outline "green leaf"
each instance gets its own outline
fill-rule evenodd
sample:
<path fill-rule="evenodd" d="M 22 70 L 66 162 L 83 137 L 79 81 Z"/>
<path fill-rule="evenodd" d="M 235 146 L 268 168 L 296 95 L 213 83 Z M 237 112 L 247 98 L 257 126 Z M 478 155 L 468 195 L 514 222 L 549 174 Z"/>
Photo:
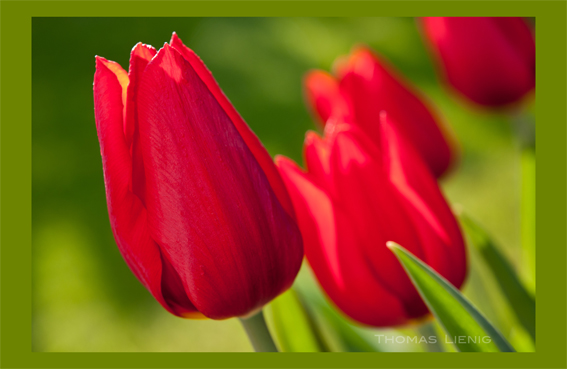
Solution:
<path fill-rule="evenodd" d="M 513 348 L 473 305 L 451 284 L 431 268 L 401 246 L 393 242 L 387 242 L 388 246 L 398 258 L 423 299 L 431 311 L 448 334 L 444 339 L 452 341 L 460 351 L 475 352 L 514 352 Z"/>
<path fill-rule="evenodd" d="M 314 328 L 314 324 L 295 291 L 290 289 L 276 298 L 264 309 L 268 325 L 278 347 L 281 352 L 320 352 L 325 350 Z"/>
<path fill-rule="evenodd" d="M 524 287 L 512 266 L 497 248 L 485 230 L 468 216 L 461 212 L 460 217 L 461 223 L 473 246 L 479 251 L 486 263 L 490 268 L 502 292 L 508 301 L 510 306 L 521 324 L 535 341 L 535 300 L 531 295 Z"/>
<path fill-rule="evenodd" d="M 360 327 L 348 318 L 335 306 L 330 301 L 323 293 L 311 269 L 307 263 L 304 263 L 299 273 L 294 287 L 308 314 L 315 326 L 315 332 L 325 351 L 334 352 L 375 352 L 384 351 L 374 335 L 374 331 L 367 328 Z"/>
<path fill-rule="evenodd" d="M 317 327 L 321 334 L 325 343 L 334 351 L 359 352 L 375 352 L 380 350 L 369 342 L 367 337 L 363 333 L 371 334 L 362 329 L 351 324 L 337 312 L 336 308 L 332 308 L 328 303 L 315 303 L 310 305 L 317 311 L 316 317 Z M 338 345 L 341 350 L 336 350 Z M 332 339 L 334 342 L 327 342 Z M 375 338 L 372 334 L 371 339 Z"/>

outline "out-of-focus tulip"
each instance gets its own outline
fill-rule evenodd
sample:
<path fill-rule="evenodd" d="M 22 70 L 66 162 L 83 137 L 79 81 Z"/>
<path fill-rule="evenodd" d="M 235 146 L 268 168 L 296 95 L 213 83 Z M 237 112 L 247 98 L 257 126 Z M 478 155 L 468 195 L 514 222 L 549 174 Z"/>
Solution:
<path fill-rule="evenodd" d="M 489 107 L 499 107 L 518 102 L 535 87 L 535 41 L 531 30 L 522 18 L 506 17 L 427 17 L 420 20 L 424 35 L 439 65 L 439 71 L 446 81 L 464 96 L 478 104 Z"/>
<path fill-rule="evenodd" d="M 346 314 L 358 322 L 379 327 L 403 325 L 428 313 L 427 308 L 396 258 L 386 245 L 389 240 L 401 244 L 459 288 L 466 277 L 466 254 L 460 229 L 434 178 L 411 143 L 398 130 L 399 125 L 383 115 L 378 127 L 381 139 L 378 146 L 358 127 L 351 124 L 334 124 L 326 127 L 324 139 L 312 132 L 307 134 L 304 151 L 307 168 L 306 173 L 288 158 L 278 157 L 276 162 L 288 189 L 297 212 L 299 225 L 303 236 L 306 256 L 320 284 L 332 301 Z"/>
<path fill-rule="evenodd" d="M 379 116 L 381 111 L 387 111 L 389 116 L 395 121 L 399 129 L 415 147 L 436 177 L 440 177 L 450 166 L 455 156 L 451 146 L 438 124 L 432 109 L 423 97 L 391 66 L 383 59 L 365 47 L 357 47 L 347 58 L 339 59 L 336 64 L 335 76 L 318 70 L 308 73 L 304 80 L 305 92 L 308 104 L 323 126 L 330 120 L 351 123 L 361 128 L 375 143 L 380 141 Z"/>
<path fill-rule="evenodd" d="M 125 71 L 116 63 L 97 56 L 94 83 L 95 118 L 101 151 L 109 217 L 116 242 L 126 262 L 137 277 L 166 310 L 178 316 L 220 319 L 251 314 L 289 287 L 297 274 L 303 257 L 301 234 L 296 223 L 291 201 L 280 176 L 268 153 L 225 96 L 202 61 L 174 34 L 171 41 L 158 51 L 150 46 L 139 43 L 132 49 L 129 72 Z"/>

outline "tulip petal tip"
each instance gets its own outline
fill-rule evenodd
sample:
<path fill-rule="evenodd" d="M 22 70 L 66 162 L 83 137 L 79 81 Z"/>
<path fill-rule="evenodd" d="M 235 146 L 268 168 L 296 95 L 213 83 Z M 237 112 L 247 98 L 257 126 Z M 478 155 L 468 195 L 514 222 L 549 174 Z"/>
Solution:
<path fill-rule="evenodd" d="M 106 66 L 109 61 L 105 58 L 101 56 L 97 55 L 95 55 L 95 63 L 98 70 L 99 67 Z"/>
<path fill-rule="evenodd" d="M 309 131 L 306 132 L 304 142 L 305 145 L 309 145 L 313 143 L 314 140 L 320 139 L 319 135 L 317 132 L 309 130 Z"/>
<path fill-rule="evenodd" d="M 170 45 L 174 46 L 178 46 L 183 44 L 183 41 L 182 43 L 181 39 L 178 34 L 174 31 L 172 34 L 170 41 Z"/>
<path fill-rule="evenodd" d="M 279 168 L 285 167 L 289 167 L 293 163 L 290 159 L 283 155 L 276 155 L 274 159 L 275 165 Z"/>

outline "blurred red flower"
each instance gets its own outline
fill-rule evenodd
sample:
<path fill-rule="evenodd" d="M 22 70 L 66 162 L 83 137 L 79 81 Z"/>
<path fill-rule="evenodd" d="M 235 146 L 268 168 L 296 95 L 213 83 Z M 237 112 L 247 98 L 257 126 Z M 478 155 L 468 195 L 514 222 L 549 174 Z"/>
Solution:
<path fill-rule="evenodd" d="M 276 157 L 276 162 L 287 186 L 297 213 L 307 258 L 319 282 L 330 298 L 343 312 L 358 322 L 379 327 L 402 325 L 427 314 L 428 310 L 395 256 L 386 246 L 387 241 L 397 242 L 429 265 L 457 287 L 462 285 L 467 272 L 465 247 L 459 226 L 440 190 L 435 179 L 410 141 L 401 133 L 393 119 L 381 114 L 380 123 L 375 123 L 381 141 L 377 144 L 357 126 L 352 124 L 327 123 L 323 139 L 311 131 L 307 135 L 304 150 L 307 172 L 302 171 L 293 161 L 284 157 Z"/>
<path fill-rule="evenodd" d="M 448 83 L 467 98 L 478 104 L 489 107 L 499 107 L 518 102 L 535 87 L 535 41 L 531 29 L 522 18 L 512 17 L 425 17 L 420 20 L 424 35 L 438 63 L 440 73 Z"/>
<path fill-rule="evenodd" d="M 347 57 L 338 59 L 336 65 L 336 77 L 319 70 L 308 73 L 304 80 L 305 92 L 308 104 L 323 126 L 330 120 L 350 123 L 357 126 L 376 142 L 380 142 L 379 115 L 384 109 L 396 123 L 399 129 L 415 147 L 435 176 L 438 177 L 445 173 L 455 158 L 452 146 L 443 132 L 428 102 L 391 66 L 383 59 L 365 47 L 358 47 Z"/>

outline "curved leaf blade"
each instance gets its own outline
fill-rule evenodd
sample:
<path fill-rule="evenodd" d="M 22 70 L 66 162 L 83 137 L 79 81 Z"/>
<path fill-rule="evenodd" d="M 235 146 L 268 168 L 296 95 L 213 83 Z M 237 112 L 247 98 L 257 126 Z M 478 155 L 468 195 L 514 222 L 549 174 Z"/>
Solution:
<path fill-rule="evenodd" d="M 393 242 L 388 242 L 387 245 L 395 254 L 408 274 L 414 285 L 429 308 L 449 335 L 445 340 L 451 340 L 460 351 L 479 352 L 515 352 L 513 348 L 476 308 L 451 284 L 431 268 L 401 246 Z"/>
<path fill-rule="evenodd" d="M 293 287 L 294 288 L 308 315 L 314 323 L 315 327 L 314 332 L 320 341 L 325 352 L 381 352 L 383 349 L 376 339 L 373 332 L 367 329 L 359 327 L 357 324 L 352 322 L 334 306 L 323 293 L 308 263 L 304 263 L 295 283 Z"/>
<path fill-rule="evenodd" d="M 465 232 L 468 235 L 474 247 L 479 251 L 486 263 L 490 268 L 503 294 L 506 298 L 520 323 L 530 335 L 535 343 L 535 300 L 531 295 L 524 287 L 513 267 L 495 245 L 491 238 L 485 230 L 467 215 L 463 213 L 459 216 Z"/>
<path fill-rule="evenodd" d="M 268 325 L 272 333 L 280 352 L 317 352 L 326 351 L 316 334 L 314 324 L 296 292 L 291 288 L 279 296 L 266 306 L 265 311 Z"/>

